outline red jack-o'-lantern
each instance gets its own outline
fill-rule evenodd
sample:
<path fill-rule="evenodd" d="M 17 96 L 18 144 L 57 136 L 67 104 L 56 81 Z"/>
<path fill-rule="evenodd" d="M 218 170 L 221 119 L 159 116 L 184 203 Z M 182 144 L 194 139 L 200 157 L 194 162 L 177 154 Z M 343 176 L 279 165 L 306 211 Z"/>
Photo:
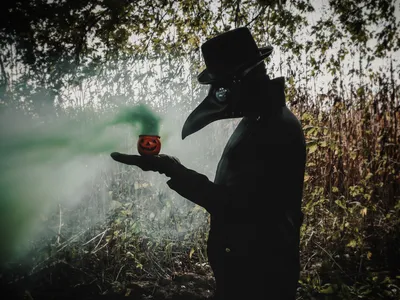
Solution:
<path fill-rule="evenodd" d="M 161 144 L 160 137 L 155 135 L 140 135 L 139 138 L 137 145 L 138 152 L 142 155 L 158 155 L 160 151 L 161 147 Z"/>

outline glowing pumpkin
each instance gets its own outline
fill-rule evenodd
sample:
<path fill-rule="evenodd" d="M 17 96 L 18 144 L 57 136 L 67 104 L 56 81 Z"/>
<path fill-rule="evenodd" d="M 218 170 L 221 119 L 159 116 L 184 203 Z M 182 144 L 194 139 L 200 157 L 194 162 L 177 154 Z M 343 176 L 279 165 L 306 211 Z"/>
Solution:
<path fill-rule="evenodd" d="M 138 141 L 137 146 L 138 152 L 142 155 L 158 155 L 160 151 L 161 147 L 161 144 L 160 137 L 155 135 L 140 135 Z"/>

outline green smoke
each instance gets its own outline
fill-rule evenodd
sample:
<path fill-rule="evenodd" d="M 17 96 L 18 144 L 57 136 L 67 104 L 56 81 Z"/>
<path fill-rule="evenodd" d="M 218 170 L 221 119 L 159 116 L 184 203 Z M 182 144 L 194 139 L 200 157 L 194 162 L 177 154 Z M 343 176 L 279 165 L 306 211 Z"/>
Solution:
<path fill-rule="evenodd" d="M 134 126 L 139 127 L 138 130 L 139 134 L 154 135 L 160 135 L 160 127 L 159 125 L 161 118 L 157 115 L 147 106 L 143 104 L 137 106 L 129 109 L 129 108 L 126 109 L 119 114 L 111 124 L 121 124 L 125 123 L 130 124 Z"/>
<path fill-rule="evenodd" d="M 47 214 L 62 201 L 78 201 L 82 193 L 82 185 L 96 174 L 95 168 L 103 161 L 113 163 L 108 154 L 114 151 L 124 151 L 129 152 L 135 149 L 137 139 L 127 139 L 128 135 L 150 134 L 159 135 L 160 123 L 161 118 L 145 105 L 141 104 L 134 107 L 126 107 L 122 109 L 112 117 L 90 118 L 90 114 L 85 114 L 79 118 L 69 119 L 54 119 L 50 122 L 45 123 L 25 117 L 11 115 L 10 113 L 0 116 L 0 251 L 1 263 L 16 256 L 25 242 L 34 237 L 40 222 L 40 217 Z"/>

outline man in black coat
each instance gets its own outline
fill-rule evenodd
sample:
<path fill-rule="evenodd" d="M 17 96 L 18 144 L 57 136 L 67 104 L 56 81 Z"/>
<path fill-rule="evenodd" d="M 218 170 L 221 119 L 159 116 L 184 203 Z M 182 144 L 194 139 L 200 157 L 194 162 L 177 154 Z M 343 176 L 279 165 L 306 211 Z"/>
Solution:
<path fill-rule="evenodd" d="M 163 154 L 151 157 L 111 153 L 112 158 L 119 162 L 137 166 L 146 171 L 157 171 L 169 177 L 168 186 L 187 199 L 203 207 L 210 213 L 211 221 L 207 249 L 208 259 L 216 280 L 215 298 L 219 300 L 246 299 L 294 300 L 300 271 L 299 254 L 300 227 L 302 223 L 301 205 L 306 156 L 305 141 L 300 122 L 285 105 L 284 78 L 270 79 L 266 74 L 264 59 L 272 53 L 272 47 L 258 48 L 248 28 L 238 28 L 218 35 L 206 42 L 200 47 L 207 67 L 198 77 L 199 84 L 210 84 L 209 94 L 189 116 L 183 126 L 182 139 L 215 121 L 228 118 L 242 118 L 227 144 L 219 162 L 214 182 L 210 181 L 207 177 L 183 166 L 177 158 Z"/>

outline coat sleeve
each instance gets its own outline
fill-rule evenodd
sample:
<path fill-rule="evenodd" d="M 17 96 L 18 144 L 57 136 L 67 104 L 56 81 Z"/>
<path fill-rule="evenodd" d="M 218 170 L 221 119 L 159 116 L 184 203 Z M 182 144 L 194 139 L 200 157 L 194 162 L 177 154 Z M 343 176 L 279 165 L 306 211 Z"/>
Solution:
<path fill-rule="evenodd" d="M 211 214 L 223 211 L 230 211 L 231 213 L 245 211 L 253 211 L 264 206 L 276 212 L 283 209 L 285 202 L 280 199 L 282 197 L 287 198 L 284 191 L 290 191 L 293 182 L 290 182 L 291 174 L 281 174 L 286 167 L 288 160 L 282 163 L 280 157 L 286 150 L 280 145 L 274 145 L 262 155 L 255 156 L 242 152 L 236 159 L 242 161 L 235 173 L 230 175 L 230 179 L 228 184 L 217 184 L 209 180 L 206 176 L 195 171 L 185 168 L 167 182 L 168 186 L 183 197 L 204 208 Z"/>
<path fill-rule="evenodd" d="M 202 206 L 204 208 L 211 214 L 217 209 L 217 206 L 221 206 L 222 202 L 227 202 L 223 200 L 229 198 L 229 189 L 225 186 L 216 184 L 209 180 L 208 177 L 193 170 L 185 168 L 180 172 L 179 176 L 172 177 L 167 183 L 170 188 L 174 190 L 183 197 L 198 205 Z"/>
<path fill-rule="evenodd" d="M 257 151 L 248 152 L 244 150 L 234 159 L 242 161 L 240 170 L 235 175 L 228 185 L 215 184 L 204 175 L 183 167 L 178 176 L 173 176 L 167 183 L 169 187 L 185 198 L 203 207 L 211 214 L 222 209 L 237 211 L 244 209 L 256 210 L 263 207 L 272 213 L 289 209 L 298 211 L 300 207 L 301 196 L 304 172 L 304 142 L 301 131 L 296 119 L 286 121 L 271 129 L 255 133 L 254 138 L 265 135 L 265 139 L 259 139 L 260 143 L 257 147 Z M 281 130 L 272 130 L 277 127 Z"/>
<path fill-rule="evenodd" d="M 204 208 L 211 214 L 218 212 L 225 211 L 238 212 L 246 210 L 255 211 L 262 208 L 266 208 L 272 212 L 278 213 L 288 207 L 288 203 L 293 197 L 294 188 L 293 173 L 288 173 L 284 172 L 289 168 L 286 162 L 282 163 L 280 157 L 283 153 L 287 152 L 283 147 L 275 145 L 274 149 L 268 151 L 268 159 L 261 156 L 258 160 L 253 157 L 242 158 L 248 161 L 245 165 L 245 167 L 232 178 L 229 185 L 221 184 L 217 184 L 211 181 L 204 175 L 193 170 L 187 169 L 181 172 L 179 176 L 172 177 L 167 183 L 170 188 L 174 190 L 183 197 Z"/>
<path fill-rule="evenodd" d="M 251 205 L 251 200 L 256 193 L 259 193 L 263 185 L 262 169 L 258 167 L 256 171 L 254 164 L 247 164 L 247 168 L 242 170 L 236 174 L 229 185 L 221 184 L 217 184 L 209 180 L 208 177 L 193 170 L 185 168 L 178 176 L 173 176 L 167 183 L 170 188 L 174 190 L 183 197 L 204 208 L 211 214 L 223 211 L 238 211 Z"/>

